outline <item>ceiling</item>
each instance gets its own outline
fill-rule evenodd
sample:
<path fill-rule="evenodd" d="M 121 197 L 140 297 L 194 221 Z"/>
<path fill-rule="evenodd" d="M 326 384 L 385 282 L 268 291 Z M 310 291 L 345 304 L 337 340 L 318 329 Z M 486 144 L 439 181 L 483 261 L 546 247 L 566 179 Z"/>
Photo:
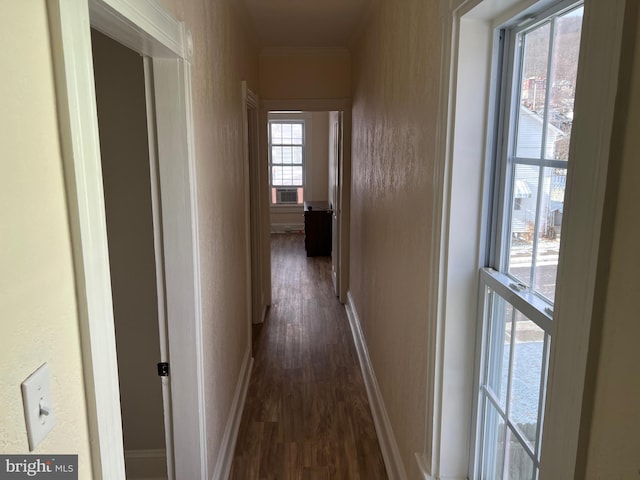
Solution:
<path fill-rule="evenodd" d="M 349 39 L 354 31 L 359 25 L 371 0 L 244 0 L 257 34 L 263 47 L 346 47 Z"/>

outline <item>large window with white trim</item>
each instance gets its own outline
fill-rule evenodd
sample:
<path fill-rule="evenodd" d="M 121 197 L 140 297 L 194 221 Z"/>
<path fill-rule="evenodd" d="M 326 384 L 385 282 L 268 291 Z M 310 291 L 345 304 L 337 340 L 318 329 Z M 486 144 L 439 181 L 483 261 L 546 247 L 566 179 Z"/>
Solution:
<path fill-rule="evenodd" d="M 304 178 L 305 134 L 305 124 L 303 120 L 270 120 L 268 133 L 269 145 L 269 152 L 271 195 L 272 204 L 301 204 L 303 200 Z"/>
<path fill-rule="evenodd" d="M 581 3 L 560 2 L 551 9 L 518 20 L 514 26 L 500 31 L 499 63 L 503 71 L 497 76 L 503 78 L 498 113 L 492 209 L 486 267 L 480 270 L 479 349 L 477 361 L 476 432 L 473 453 L 472 478 L 489 479 L 537 480 L 544 421 L 543 417 L 558 265 L 567 170 L 575 159 L 568 159 L 583 10 Z"/>

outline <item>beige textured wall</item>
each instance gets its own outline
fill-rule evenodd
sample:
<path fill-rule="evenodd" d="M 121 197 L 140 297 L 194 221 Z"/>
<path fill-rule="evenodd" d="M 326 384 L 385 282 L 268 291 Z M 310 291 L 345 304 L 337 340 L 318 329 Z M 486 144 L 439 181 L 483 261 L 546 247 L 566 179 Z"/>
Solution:
<path fill-rule="evenodd" d="M 418 476 L 414 454 L 424 448 L 425 427 L 427 342 L 427 320 L 433 198 L 433 174 L 440 60 L 440 31 L 437 0 L 380 0 L 364 34 L 355 45 L 353 68 L 353 113 L 350 288 L 362 326 L 371 358 L 407 473 L 412 479 Z"/>
<path fill-rule="evenodd" d="M 629 110 L 625 129 L 621 160 L 620 181 L 617 194 L 617 208 L 610 261 L 610 267 L 599 360 L 587 464 L 587 479 L 636 479 L 640 477 L 640 380 L 638 348 L 640 329 L 637 300 L 640 289 L 639 271 L 640 263 L 638 208 L 640 204 L 640 191 L 637 184 L 640 177 L 640 165 L 638 154 L 640 150 L 640 75 L 640 35 L 636 33 L 635 49 L 628 106 Z M 640 14 L 636 24 L 640 28 Z"/>
<path fill-rule="evenodd" d="M 163 411 L 161 383 L 156 371 L 156 365 L 160 358 L 154 246 L 143 63 L 141 55 L 92 30 L 92 41 L 107 227 L 118 362 L 124 445 L 125 450 L 164 449 Z"/>
<path fill-rule="evenodd" d="M 2 65 L 0 107 L 0 287 L 0 453 L 28 453 L 28 447 L 20 384 L 45 361 L 49 365 L 53 404 L 57 425 L 34 453 L 79 454 L 79 478 L 91 478 L 91 465 L 71 247 L 61 159 L 45 0 L 8 0 L 2 2 L 0 21 L 0 61 Z"/>
<path fill-rule="evenodd" d="M 243 148 L 243 117 L 241 81 L 246 80 L 250 89 L 257 92 L 258 78 L 257 53 L 253 47 L 252 38 L 246 30 L 243 12 L 238 10 L 240 3 L 229 0 L 163 0 L 163 4 L 179 19 L 184 21 L 193 36 L 195 55 L 192 62 L 196 168 L 198 177 L 197 189 L 202 285 L 204 364 L 207 423 L 206 427 L 209 469 L 213 472 L 230 409 L 244 354 L 249 347 L 245 268 L 245 246 Z"/>
<path fill-rule="evenodd" d="M 261 52 L 259 59 L 260 85 L 259 93 L 262 99 L 308 99 L 349 98 L 351 94 L 350 84 L 351 80 L 351 58 L 348 50 L 337 48 L 328 49 L 316 48 L 289 48 L 287 49 L 266 49 Z"/>

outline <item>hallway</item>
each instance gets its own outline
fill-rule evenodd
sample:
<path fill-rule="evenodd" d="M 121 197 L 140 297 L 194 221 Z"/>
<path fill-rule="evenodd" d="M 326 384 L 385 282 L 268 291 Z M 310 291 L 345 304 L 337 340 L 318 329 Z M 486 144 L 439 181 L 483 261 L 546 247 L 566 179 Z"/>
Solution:
<path fill-rule="evenodd" d="M 329 257 L 306 258 L 303 234 L 272 235 L 273 304 L 264 324 L 254 336 L 254 367 L 236 445 L 231 477 L 238 480 L 263 479 L 364 479 L 371 480 L 387 478 L 346 313 L 334 294 L 330 278 L 331 261 Z"/>

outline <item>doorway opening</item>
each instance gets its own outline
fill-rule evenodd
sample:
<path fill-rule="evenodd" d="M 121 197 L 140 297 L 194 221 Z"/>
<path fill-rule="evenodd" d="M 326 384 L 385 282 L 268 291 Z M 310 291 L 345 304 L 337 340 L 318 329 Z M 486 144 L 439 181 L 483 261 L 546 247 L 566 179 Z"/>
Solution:
<path fill-rule="evenodd" d="M 164 287 L 164 264 L 162 258 L 161 220 L 157 171 L 152 91 L 152 71 L 147 59 L 92 28 L 91 33 L 105 207 L 118 366 L 126 478 L 173 478 L 173 460 L 172 443 L 170 385 L 167 376 L 158 376 L 156 365 L 160 362 L 168 363 Z"/>
<path fill-rule="evenodd" d="M 339 296 L 339 222 L 339 196 L 340 188 L 339 175 L 342 150 L 341 111 L 270 111 L 268 117 L 269 198 L 271 234 L 288 233 L 304 234 L 306 256 L 332 256 L 332 277 L 335 293 Z"/>
<path fill-rule="evenodd" d="M 260 173 L 260 198 L 266 198 L 260 213 L 263 217 L 263 264 L 263 288 L 265 304 L 271 306 L 271 257 L 270 234 L 280 232 L 304 232 L 304 202 L 315 197 L 322 198 L 328 205 L 327 211 L 332 212 L 330 241 L 335 292 L 341 303 L 345 303 L 347 298 L 349 269 L 349 239 L 351 163 L 351 100 L 345 99 L 300 100 L 266 100 L 260 102 L 259 121 L 259 151 L 265 153 L 261 157 L 260 163 L 268 162 L 273 149 L 289 148 L 291 156 L 293 145 L 270 145 L 270 114 L 273 120 L 282 122 L 293 115 L 304 118 L 312 125 L 311 130 L 306 128 L 307 135 L 304 140 L 309 143 L 308 131 L 313 131 L 313 115 L 324 117 L 316 123 L 325 130 L 318 144 L 325 148 L 326 165 L 320 162 L 320 187 L 311 183 L 314 167 L 302 167 L 303 191 L 301 196 L 296 189 L 295 202 L 288 204 L 277 201 L 288 198 L 277 191 L 293 187 L 286 185 L 273 185 L 274 168 L 284 165 L 271 165 Z M 311 138 L 311 150 L 317 141 Z M 302 151 L 309 150 L 309 145 L 304 145 Z M 330 170 L 330 156 L 333 162 Z M 291 174 L 295 169 L 289 168 Z"/>

